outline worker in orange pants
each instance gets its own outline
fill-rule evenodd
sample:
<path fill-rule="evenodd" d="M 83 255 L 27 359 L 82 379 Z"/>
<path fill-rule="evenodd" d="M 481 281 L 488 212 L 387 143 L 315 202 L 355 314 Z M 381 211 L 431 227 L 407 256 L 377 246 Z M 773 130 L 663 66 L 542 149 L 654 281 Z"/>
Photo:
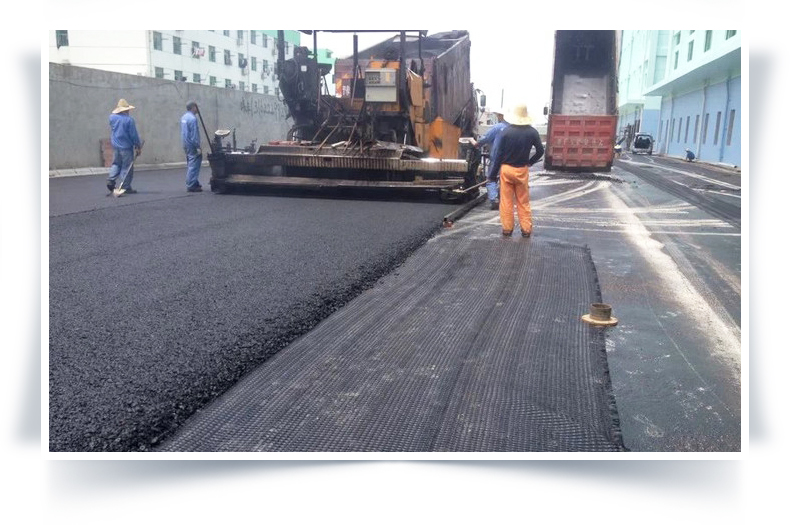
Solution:
<path fill-rule="evenodd" d="M 532 221 L 528 182 L 529 172 L 528 166 L 520 167 L 515 167 L 508 165 L 502 165 L 500 173 L 500 218 L 503 234 L 512 233 L 514 229 L 514 196 L 522 236 L 527 237 L 532 233 Z"/>
<path fill-rule="evenodd" d="M 528 113 L 526 105 L 519 105 L 505 116 L 505 120 L 510 125 L 501 131 L 499 137 L 500 143 L 497 157 L 490 173 L 500 173 L 500 218 L 503 236 L 511 237 L 514 227 L 514 216 L 513 207 L 515 198 L 522 237 L 528 238 L 532 233 L 532 222 L 528 183 L 529 167 L 538 162 L 545 152 L 538 131 L 531 126 L 532 120 Z M 530 155 L 534 147 L 535 153 Z"/>

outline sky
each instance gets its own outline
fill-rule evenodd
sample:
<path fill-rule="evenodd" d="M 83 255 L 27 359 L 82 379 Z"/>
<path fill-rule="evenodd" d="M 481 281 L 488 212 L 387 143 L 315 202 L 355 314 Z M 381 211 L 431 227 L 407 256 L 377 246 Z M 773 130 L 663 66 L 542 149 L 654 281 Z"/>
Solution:
<path fill-rule="evenodd" d="M 526 103 L 529 111 L 536 123 L 544 122 L 543 107 L 549 102 L 553 56 L 554 29 L 532 29 L 528 32 L 502 32 L 494 27 L 473 25 L 469 31 L 471 46 L 470 54 L 471 78 L 475 88 L 486 94 L 487 106 L 491 108 L 502 107 L 506 109 L 516 105 Z M 317 42 L 318 48 L 330 48 L 339 59 L 353 54 L 353 34 L 319 32 Z M 398 34 L 394 33 L 359 33 L 359 50 L 364 49 Z M 302 44 L 312 49 L 313 41 L 312 36 L 302 34 Z M 427 29 L 429 35 L 450 30 L 446 29 Z"/>

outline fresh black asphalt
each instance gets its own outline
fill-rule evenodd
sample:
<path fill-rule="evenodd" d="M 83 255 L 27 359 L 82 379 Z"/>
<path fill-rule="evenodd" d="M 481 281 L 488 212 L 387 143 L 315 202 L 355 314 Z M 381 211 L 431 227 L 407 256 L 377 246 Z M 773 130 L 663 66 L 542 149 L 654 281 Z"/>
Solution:
<path fill-rule="evenodd" d="M 105 196 L 103 177 L 92 176 L 66 182 L 52 181 L 49 241 L 49 442 L 51 451 L 148 451 L 209 401 L 394 268 L 441 227 L 442 218 L 456 206 L 444 204 L 276 197 L 256 195 L 185 194 L 180 171 L 136 174 L 134 183 L 140 193 L 116 199 Z"/>

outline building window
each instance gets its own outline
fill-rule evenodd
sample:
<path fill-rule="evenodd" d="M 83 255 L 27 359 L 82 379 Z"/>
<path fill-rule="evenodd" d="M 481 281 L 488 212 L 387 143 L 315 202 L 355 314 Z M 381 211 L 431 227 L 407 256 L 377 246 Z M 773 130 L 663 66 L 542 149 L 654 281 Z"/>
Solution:
<path fill-rule="evenodd" d="M 695 31 L 696 30 L 689 30 L 689 35 L 693 35 Z"/>
<path fill-rule="evenodd" d="M 659 123 L 659 129 L 657 137 L 660 140 L 663 130 L 663 121 L 662 119 Z"/>
<path fill-rule="evenodd" d="M 681 36 L 680 32 L 679 32 L 674 35 L 674 45 L 678 46 L 680 44 L 680 40 Z"/>
<path fill-rule="evenodd" d="M 675 120 L 676 119 L 672 119 L 671 124 L 671 126 L 669 134 L 669 141 L 667 142 L 670 142 L 675 139 L 674 138 Z"/>
<path fill-rule="evenodd" d="M 679 57 L 679 51 L 677 51 L 675 52 L 674 61 L 674 69 L 677 69 Z"/>
<path fill-rule="evenodd" d="M 287 42 L 284 42 L 284 51 L 286 55 L 289 53 L 289 42 L 285 41 Z"/>
<path fill-rule="evenodd" d="M 694 135 L 694 139 L 693 137 L 694 144 L 696 144 L 698 139 L 699 126 L 699 122 L 700 116 L 696 114 L 695 122 Z"/>
<path fill-rule="evenodd" d="M 706 144 L 707 136 L 708 122 L 709 118 L 709 114 L 705 114 L 705 115 L 703 119 L 702 140 L 702 144 Z"/>
<path fill-rule="evenodd" d="M 56 47 L 58 48 L 69 45 L 68 38 L 68 30 L 56 30 Z"/>
<path fill-rule="evenodd" d="M 197 58 L 201 57 L 201 50 L 199 42 L 192 41 L 192 57 Z"/>
<path fill-rule="evenodd" d="M 718 145 L 718 138 L 720 129 L 721 119 L 721 112 L 717 112 L 717 116 L 716 121 L 714 139 L 714 145 Z"/>
<path fill-rule="evenodd" d="M 268 85 L 264 85 L 263 88 L 263 93 L 268 95 L 269 93 L 269 87 Z"/>
<path fill-rule="evenodd" d="M 164 77 L 164 71 L 162 67 L 155 67 L 155 78 L 158 78 L 163 79 Z"/>
<path fill-rule="evenodd" d="M 217 80 L 215 76 L 210 76 L 209 78 L 209 82 L 210 86 L 216 86 L 217 82 Z"/>
<path fill-rule="evenodd" d="M 238 67 L 242 69 L 244 69 L 247 65 L 247 60 L 242 53 L 238 53 Z"/>
<path fill-rule="evenodd" d="M 187 78 L 183 77 L 183 72 L 179 70 L 175 70 L 174 75 L 174 79 L 177 81 L 185 81 L 186 79 Z"/>
<path fill-rule="evenodd" d="M 726 32 L 725 39 L 728 39 L 734 36 L 736 36 L 735 35 L 737 31 L 735 30 L 727 30 Z"/>
<path fill-rule="evenodd" d="M 239 89 L 242 91 L 246 90 L 245 89 L 245 83 L 244 81 L 240 81 L 239 84 Z"/>
<path fill-rule="evenodd" d="M 224 61 L 225 65 L 232 65 L 231 54 L 230 50 L 224 50 Z"/>
<path fill-rule="evenodd" d="M 252 71 L 257 71 L 257 60 L 255 57 L 251 57 L 250 62 L 250 66 Z"/>
<path fill-rule="evenodd" d="M 688 138 L 690 121 L 690 116 L 687 116 L 685 130 L 684 142 L 686 143 L 688 142 Z"/>
<path fill-rule="evenodd" d="M 250 43 L 252 44 L 256 44 L 256 31 L 254 30 L 250 30 Z"/>
<path fill-rule="evenodd" d="M 212 62 L 216 62 L 216 48 L 213 46 L 209 46 L 209 60 Z"/>
<path fill-rule="evenodd" d="M 229 79 L 225 79 L 225 87 L 227 88 L 231 88 L 232 86 L 231 80 Z"/>
<path fill-rule="evenodd" d="M 268 72 L 269 70 L 269 64 L 267 60 L 263 60 L 262 63 L 262 67 L 264 72 Z"/>
<path fill-rule="evenodd" d="M 243 41 L 244 30 L 238 30 L 237 33 L 237 41 L 238 43 L 242 43 Z"/>
<path fill-rule="evenodd" d="M 253 83 L 252 82 L 251 87 L 253 93 L 257 93 L 258 92 L 257 88 L 257 84 Z"/>
<path fill-rule="evenodd" d="M 681 143 L 682 132 L 683 120 L 681 116 L 679 119 L 678 117 L 678 128 L 677 143 Z"/>
<path fill-rule="evenodd" d="M 223 36 L 230 36 L 230 31 L 228 30 L 223 30 Z"/>
<path fill-rule="evenodd" d="M 180 55 L 181 53 L 181 41 L 180 37 L 173 36 L 173 53 L 176 54 Z"/>
<path fill-rule="evenodd" d="M 194 73 L 193 76 L 193 82 L 196 83 L 201 83 L 201 78 L 200 74 L 196 73 Z"/>
<path fill-rule="evenodd" d="M 732 139 L 733 130 L 735 114 L 735 110 L 731 110 L 730 112 L 728 124 L 727 138 L 726 145 L 729 146 L 731 145 Z"/>
<path fill-rule="evenodd" d="M 153 32 L 153 46 L 154 50 L 157 50 L 162 51 L 162 34 L 159 32 Z"/>
<path fill-rule="evenodd" d="M 712 40 L 712 35 L 713 31 L 711 30 L 707 30 L 705 34 L 704 52 L 706 52 L 711 48 Z"/>
<path fill-rule="evenodd" d="M 262 34 L 262 44 L 264 48 L 267 48 L 268 46 L 268 35 L 264 34 Z"/>
<path fill-rule="evenodd" d="M 693 47 L 694 43 L 695 42 L 691 41 L 688 46 L 688 52 L 687 61 L 691 61 L 693 57 Z"/>

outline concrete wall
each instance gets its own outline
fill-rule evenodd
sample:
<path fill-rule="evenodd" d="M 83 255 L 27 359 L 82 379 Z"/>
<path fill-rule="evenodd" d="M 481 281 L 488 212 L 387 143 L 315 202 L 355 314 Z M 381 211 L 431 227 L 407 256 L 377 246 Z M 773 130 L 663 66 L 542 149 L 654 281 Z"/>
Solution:
<path fill-rule="evenodd" d="M 49 170 L 102 166 L 100 141 L 109 138 L 109 116 L 120 98 L 124 98 L 137 109 L 130 111 L 145 145 L 137 162 L 141 164 L 155 164 L 171 162 L 181 162 L 185 160 L 180 141 L 180 119 L 189 100 L 195 100 L 199 105 L 206 128 L 211 136 L 216 129 L 236 129 L 237 147 L 244 147 L 256 138 L 259 145 L 272 140 L 284 140 L 292 122 L 286 119 L 287 109 L 282 101 L 273 96 L 133 75 L 129 75 L 73 66 L 49 63 Z M 200 130 L 205 153 L 209 150 L 207 138 Z"/>

